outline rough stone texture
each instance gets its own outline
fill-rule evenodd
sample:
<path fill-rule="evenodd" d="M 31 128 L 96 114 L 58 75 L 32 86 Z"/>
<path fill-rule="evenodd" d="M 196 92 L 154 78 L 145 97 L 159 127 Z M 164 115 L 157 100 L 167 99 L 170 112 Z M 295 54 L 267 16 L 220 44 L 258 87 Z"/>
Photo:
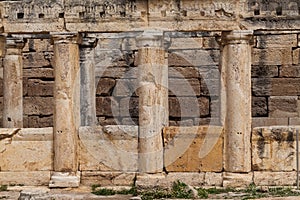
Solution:
<path fill-rule="evenodd" d="M 280 77 L 296 78 L 300 77 L 300 65 L 284 65 L 280 66 Z"/>
<path fill-rule="evenodd" d="M 1 171 L 14 172 L 46 171 L 53 170 L 53 133 L 53 128 L 43 128 L 41 129 L 0 129 L 0 167 Z"/>
<path fill-rule="evenodd" d="M 224 172 L 223 175 L 223 187 L 228 188 L 244 187 L 248 187 L 252 182 L 253 184 L 253 172 L 245 173 L 234 173 Z"/>
<path fill-rule="evenodd" d="M 253 177 L 254 183 L 255 185 L 266 186 L 292 186 L 296 184 L 296 176 L 297 178 L 296 172 L 254 172 L 254 179 Z"/>
<path fill-rule="evenodd" d="M 97 184 L 101 185 L 102 186 L 131 186 L 134 184 L 134 180 L 136 175 L 135 173 L 111 172 L 88 171 L 83 171 L 81 175 L 82 176 L 81 181 L 82 184 L 91 186 Z"/>
<path fill-rule="evenodd" d="M 283 125 L 288 126 L 289 124 L 289 118 L 274 118 L 262 117 L 258 117 L 256 118 L 252 118 L 252 127 L 256 127 L 269 126 L 274 126 L 278 125 L 285 126 Z"/>
<path fill-rule="evenodd" d="M 164 158 L 166 170 L 169 172 L 199 172 L 197 171 L 206 172 L 221 172 L 223 168 L 223 131 L 222 127 L 211 126 L 195 127 L 170 127 L 164 128 L 163 135 L 164 133 L 164 144 L 165 142 Z"/>
<path fill-rule="evenodd" d="M 24 108 L 24 114 L 29 115 L 49 115 L 53 114 L 54 101 L 53 97 L 25 97 L 24 100 L 24 105 L 26 105 Z"/>
<path fill-rule="evenodd" d="M 293 117 L 299 117 L 299 106 L 298 108 L 299 103 L 298 96 L 286 96 L 282 97 L 270 97 L 269 100 L 269 107 L 268 105 L 269 111 L 269 116 L 274 118 Z"/>
<path fill-rule="evenodd" d="M 291 171 L 296 170 L 296 132 L 295 127 L 288 127 L 272 126 L 274 127 L 257 128 L 253 129 L 252 136 L 252 169 L 258 171 Z"/>
<path fill-rule="evenodd" d="M 279 75 L 279 73 L 278 66 L 274 65 L 252 65 L 251 70 L 251 76 L 254 77 L 278 77 Z M 282 76 L 282 71 L 280 71 L 280 75 Z"/>
<path fill-rule="evenodd" d="M 268 105 L 267 98 L 263 97 L 252 97 L 252 117 L 265 117 L 263 116 L 267 117 L 268 115 Z"/>
<path fill-rule="evenodd" d="M 200 81 L 197 79 L 187 79 L 189 80 L 183 79 L 177 79 L 169 78 L 169 95 L 174 95 L 178 97 L 183 96 L 193 96 L 191 97 L 199 96 L 200 94 Z"/>
<path fill-rule="evenodd" d="M 50 180 L 50 171 L 44 171 L 16 172 L 2 172 L 1 170 L 0 175 L 0 185 L 20 185 L 35 186 L 48 185 Z"/>
<path fill-rule="evenodd" d="M 253 51 L 252 64 L 257 65 L 282 65 L 291 64 L 293 63 L 292 56 L 292 51 L 291 47 L 287 47 L 289 48 L 271 48 L 267 50 L 265 49 L 253 49 Z"/>
<path fill-rule="evenodd" d="M 272 48 L 285 47 L 283 46 L 290 47 L 297 47 L 297 34 L 288 34 L 284 35 L 260 35 L 256 37 L 257 41 L 256 46 L 258 48 Z"/>
<path fill-rule="evenodd" d="M 137 171 L 137 167 L 138 155 L 137 153 L 138 149 L 137 137 L 138 133 L 138 126 L 116 126 L 92 127 L 81 127 L 79 131 L 80 144 L 79 159 L 80 166 L 80 170 L 85 171 L 93 170 L 94 171 L 116 171 L 133 172 Z"/>

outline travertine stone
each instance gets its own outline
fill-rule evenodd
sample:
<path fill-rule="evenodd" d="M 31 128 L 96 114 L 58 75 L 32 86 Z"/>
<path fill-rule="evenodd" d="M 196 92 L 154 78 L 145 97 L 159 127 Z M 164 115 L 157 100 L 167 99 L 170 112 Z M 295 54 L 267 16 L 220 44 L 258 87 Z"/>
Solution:
<path fill-rule="evenodd" d="M 221 74 L 221 117 L 225 127 L 224 138 L 224 169 L 228 172 L 247 172 L 251 171 L 251 153 L 250 149 L 251 121 L 251 51 L 250 41 L 253 31 L 233 31 L 231 32 L 223 32 L 222 39 L 223 46 L 222 51 Z"/>
<path fill-rule="evenodd" d="M 298 96 L 283 96 L 277 97 L 272 96 L 268 98 L 269 117 L 274 118 L 294 117 L 299 117 L 299 111 L 300 101 L 298 100 Z"/>
<path fill-rule="evenodd" d="M 163 45 L 163 32 L 154 30 L 146 30 L 142 35 L 137 38 L 137 44 L 139 48 L 138 56 L 139 78 L 138 80 L 139 84 L 138 94 L 139 98 L 139 171 L 149 173 L 161 172 L 163 169 L 163 153 L 162 130 L 163 127 L 168 125 L 168 118 L 169 114 L 168 109 L 168 66 Z"/>
<path fill-rule="evenodd" d="M 283 34 L 279 35 L 261 35 L 257 36 L 257 42 L 256 47 L 259 48 L 267 48 L 272 47 L 270 48 L 289 47 L 297 47 L 297 34 Z"/>
<path fill-rule="evenodd" d="M 53 33 L 52 36 L 54 43 L 55 84 L 54 95 L 55 101 L 54 124 L 54 172 L 69 172 L 76 173 L 78 168 L 77 157 L 77 145 L 78 129 L 80 122 L 80 107 L 79 103 L 80 99 L 80 80 L 79 57 L 79 49 L 80 37 L 75 33 Z M 62 179 L 57 186 L 64 185 Z M 76 186 L 71 183 L 70 187 Z"/>
<path fill-rule="evenodd" d="M 134 180 L 136 175 L 135 173 L 113 172 L 90 171 L 89 171 L 83 171 L 81 175 L 81 177 L 82 175 L 81 184 L 86 185 L 92 186 L 93 185 L 98 184 L 102 186 L 131 186 L 134 184 Z"/>
<path fill-rule="evenodd" d="M 165 147 L 164 148 L 164 163 L 167 171 L 170 172 L 199 172 L 197 171 L 206 172 L 221 172 L 223 168 L 223 128 L 215 126 L 193 126 L 191 127 L 167 127 L 163 129 Z"/>
<path fill-rule="evenodd" d="M 223 182 L 223 173 L 207 172 L 205 174 L 205 180 L 204 185 L 207 186 L 222 186 Z"/>
<path fill-rule="evenodd" d="M 252 107 L 251 105 L 252 111 L 252 117 L 261 117 L 266 116 L 264 117 L 268 116 L 268 107 L 267 98 L 265 97 L 252 97 Z"/>
<path fill-rule="evenodd" d="M 223 187 L 228 188 L 236 188 L 238 187 L 243 188 L 248 187 L 252 182 L 253 184 L 253 172 L 245 173 L 237 173 L 223 172 Z"/>
<path fill-rule="evenodd" d="M 296 127 L 280 126 L 272 126 L 270 127 L 254 128 L 252 134 L 252 169 L 256 171 L 291 171 L 296 170 Z"/>
<path fill-rule="evenodd" d="M 280 77 L 296 78 L 299 78 L 300 76 L 300 65 L 283 65 L 281 66 L 280 67 Z"/>
<path fill-rule="evenodd" d="M 260 117 L 254 117 L 256 118 L 252 118 L 252 127 L 256 127 L 269 126 L 274 126 L 278 125 L 282 126 L 286 125 L 285 126 L 289 125 L 289 118 L 276 118 Z"/>
<path fill-rule="evenodd" d="M 80 165 L 80 170 L 89 171 L 89 170 L 110 171 L 137 172 L 138 156 L 138 126 L 128 126 L 110 125 L 112 126 L 96 127 L 80 127 L 79 135 L 80 141 L 79 159 Z"/>
<path fill-rule="evenodd" d="M 285 47 L 284 48 L 280 48 L 260 49 L 253 49 L 253 51 L 252 64 L 257 65 L 280 65 L 291 64 L 293 63 L 292 54 L 292 48 L 290 47 Z"/>
<path fill-rule="evenodd" d="M 53 132 L 53 128 L 43 128 L 39 129 L 0 129 L 0 165 L 1 171 L 21 172 L 40 171 L 48 171 L 53 170 Z"/>
<path fill-rule="evenodd" d="M 291 172 L 267 172 L 259 171 L 261 172 L 255 171 L 253 181 L 254 179 L 254 184 L 258 186 L 292 186 L 296 184 L 296 179 L 297 175 L 295 171 Z"/>
<path fill-rule="evenodd" d="M 51 176 L 51 179 L 49 183 L 49 187 L 51 188 L 55 188 L 62 187 L 62 188 L 67 187 L 78 187 L 80 183 L 80 172 L 53 172 Z"/>
<path fill-rule="evenodd" d="M 97 44 L 97 38 L 84 38 L 81 44 L 80 61 L 80 110 L 81 126 L 91 126 L 96 125 L 96 101 L 95 97 L 96 93 L 95 68 L 95 58 L 94 60 L 95 55 L 94 48 Z"/>
<path fill-rule="evenodd" d="M 35 186 L 47 185 L 49 184 L 50 176 L 51 171 L 37 171 L 17 172 L 2 172 L 1 170 L 0 175 L 0 185 L 16 185 Z"/>
<path fill-rule="evenodd" d="M 3 112 L 3 127 L 10 128 L 23 128 L 23 86 L 22 79 L 23 71 L 22 49 L 24 46 L 24 40 L 21 38 L 7 38 L 6 42 L 6 46 L 7 50 L 3 62 L 3 95 L 4 99 Z"/>

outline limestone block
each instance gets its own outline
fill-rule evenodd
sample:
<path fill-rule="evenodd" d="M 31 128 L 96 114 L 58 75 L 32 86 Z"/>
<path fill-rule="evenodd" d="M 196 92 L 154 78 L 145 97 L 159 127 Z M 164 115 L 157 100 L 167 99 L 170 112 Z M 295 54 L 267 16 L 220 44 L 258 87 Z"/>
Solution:
<path fill-rule="evenodd" d="M 270 126 L 283 125 L 287 125 L 285 126 L 289 125 L 289 119 L 287 118 L 276 118 L 260 117 L 254 117 L 256 118 L 252 118 L 252 127 Z"/>
<path fill-rule="evenodd" d="M 280 48 L 262 49 L 253 49 L 252 62 L 253 65 L 277 65 L 292 64 L 292 49 L 291 47 L 289 48 Z"/>
<path fill-rule="evenodd" d="M 172 117 L 193 117 L 206 116 L 209 112 L 209 101 L 204 97 L 200 97 L 199 99 L 196 97 L 177 97 L 179 98 L 174 97 L 170 97 L 169 100 L 169 115 Z"/>
<path fill-rule="evenodd" d="M 251 70 L 251 76 L 254 77 L 260 77 L 258 78 L 267 77 L 278 77 L 278 71 L 279 73 L 278 66 L 272 65 L 252 65 Z"/>
<path fill-rule="evenodd" d="M 300 49 L 298 48 L 296 49 L 294 49 L 292 53 L 293 64 L 296 65 L 298 65 L 300 60 Z"/>
<path fill-rule="evenodd" d="M 285 127 L 275 126 L 273 127 L 257 128 L 253 129 L 252 136 L 252 169 L 259 171 L 261 170 L 274 171 L 292 171 L 296 169 L 296 156 L 295 154 L 296 144 L 295 140 L 296 136 L 295 127 Z"/>
<path fill-rule="evenodd" d="M 80 170 L 89 171 L 93 170 L 110 171 L 116 171 L 133 172 L 137 171 L 137 160 L 138 156 L 137 151 L 137 142 L 138 126 L 125 126 L 117 125 L 115 126 L 93 127 L 81 127 L 79 131 L 80 145 L 79 159 L 80 165 Z"/>
<path fill-rule="evenodd" d="M 32 68 L 30 69 L 23 69 L 23 77 L 34 78 L 54 78 L 53 69 L 51 68 Z"/>
<path fill-rule="evenodd" d="M 252 97 L 252 107 L 251 105 L 252 113 L 252 117 L 257 117 L 268 116 L 268 109 L 267 98 L 265 97 Z"/>
<path fill-rule="evenodd" d="M 201 79 L 204 80 L 209 80 L 220 79 L 220 73 L 218 65 L 212 65 L 210 66 L 202 66 L 198 67 L 198 70 L 200 74 Z"/>
<path fill-rule="evenodd" d="M 136 173 L 116 172 L 110 172 L 90 171 L 83 171 L 81 175 L 81 184 L 83 185 L 87 185 L 91 186 L 97 184 L 101 185 L 102 186 L 131 186 L 134 184 L 135 174 Z"/>
<path fill-rule="evenodd" d="M 113 91 L 113 95 L 117 97 L 125 97 L 136 96 L 135 93 L 138 87 L 138 84 L 137 79 L 118 79 L 117 78 L 115 87 Z"/>
<path fill-rule="evenodd" d="M 195 126 L 193 127 L 167 127 L 163 130 L 165 145 L 165 166 L 167 171 L 172 172 L 184 172 L 213 171 L 217 172 L 222 171 L 223 167 L 223 132 L 222 127 L 212 126 Z"/>
<path fill-rule="evenodd" d="M 168 82 L 169 95 L 174 95 L 178 97 L 181 96 L 193 96 L 191 97 L 199 96 L 200 94 L 200 81 L 197 79 L 177 79 L 169 78 L 168 80 L 169 84 Z"/>
<path fill-rule="evenodd" d="M 254 174 L 254 184 L 258 186 L 292 186 L 296 184 L 296 176 L 297 178 L 296 172 L 261 172 L 255 171 Z"/>
<path fill-rule="evenodd" d="M 53 46 L 51 45 L 51 41 L 52 40 L 43 38 L 44 39 L 28 39 L 26 44 L 25 45 L 24 49 L 23 47 L 23 52 L 49 52 L 53 51 Z"/>
<path fill-rule="evenodd" d="M 280 77 L 296 78 L 299 78 L 300 76 L 300 65 L 283 65 L 281 66 L 280 67 Z"/>
<path fill-rule="evenodd" d="M 116 83 L 115 79 L 109 78 L 100 78 L 99 82 L 97 84 L 96 94 L 99 95 L 111 95 L 111 94 Z"/>
<path fill-rule="evenodd" d="M 53 97 L 25 97 L 24 100 L 24 114 L 29 115 L 49 115 L 53 114 L 54 102 Z"/>
<path fill-rule="evenodd" d="M 173 52 L 168 55 L 168 61 L 169 65 L 174 66 L 197 66 L 210 65 L 214 65 L 218 64 L 220 55 L 220 52 L 216 50 L 180 50 L 182 51 L 177 51 Z"/>
<path fill-rule="evenodd" d="M 52 162 L 53 152 L 53 137 L 52 128 L 42 128 L 40 129 L 1 129 L 0 132 L 0 167 L 1 171 L 11 171 L 15 172 L 34 171 L 47 171 L 52 170 L 53 160 Z"/>
<path fill-rule="evenodd" d="M 253 172 L 245 173 L 234 173 L 224 172 L 223 175 L 223 187 L 228 188 L 243 188 L 248 187 L 252 182 L 253 184 Z"/>
<path fill-rule="evenodd" d="M 222 186 L 223 182 L 223 174 L 221 173 L 210 172 L 206 172 L 205 175 L 205 180 L 204 185 L 207 186 Z"/>
<path fill-rule="evenodd" d="M 120 101 L 120 116 L 125 116 L 129 117 L 129 116 L 133 117 L 137 117 L 139 116 L 138 114 L 139 108 L 138 101 L 139 103 L 138 97 L 130 97 L 132 98 L 125 97 L 127 98 L 122 98 Z"/>
<path fill-rule="evenodd" d="M 54 82 L 52 81 L 44 81 L 37 79 L 29 79 L 28 82 L 28 86 L 27 91 L 28 96 L 53 96 Z"/>
<path fill-rule="evenodd" d="M 204 96 L 219 96 L 220 92 L 220 79 L 201 79 L 201 85 L 200 83 L 201 87 L 200 94 Z"/>
<path fill-rule="evenodd" d="M 274 48 L 287 47 L 296 47 L 297 45 L 297 34 L 282 34 L 280 35 L 261 35 L 257 36 L 257 42 L 256 47 L 259 48 Z"/>
<path fill-rule="evenodd" d="M 128 68 L 124 67 L 109 67 L 98 66 L 96 65 L 95 73 L 96 77 L 101 78 L 122 78 L 126 77 L 126 73 L 128 70 Z"/>
<path fill-rule="evenodd" d="M 297 96 L 291 96 L 277 97 L 271 96 L 268 101 L 269 103 L 268 107 L 269 109 L 269 116 L 274 118 L 293 117 L 298 117 L 299 115 L 298 106 L 300 102 Z"/>
<path fill-rule="evenodd" d="M 252 94 L 256 96 L 296 96 L 300 94 L 300 85 L 298 84 L 300 80 L 299 78 L 292 78 L 294 79 L 288 78 L 278 78 L 274 79 L 270 78 L 269 79 L 263 78 L 253 78 L 252 81 Z"/>
<path fill-rule="evenodd" d="M 24 123 L 24 127 L 27 128 L 38 128 L 49 127 L 53 127 L 53 115 L 49 116 L 51 117 L 47 116 L 28 116 L 28 122 L 26 126 Z"/>
<path fill-rule="evenodd" d="M 102 116 L 115 116 L 113 117 L 119 116 L 119 104 L 114 97 L 97 97 L 96 100 L 96 114 L 97 116 L 101 115 Z"/>
<path fill-rule="evenodd" d="M 300 118 L 298 117 L 295 118 L 291 117 L 288 119 L 288 125 L 295 126 L 299 125 L 300 123 Z"/>
<path fill-rule="evenodd" d="M 51 61 L 49 59 L 49 53 L 43 52 L 29 52 L 27 53 L 23 53 L 24 67 L 25 68 L 35 68 L 40 67 L 51 66 Z"/>
<path fill-rule="evenodd" d="M 203 48 L 208 49 L 218 49 L 220 48 L 219 44 L 216 40 L 216 37 L 203 37 Z"/>
<path fill-rule="evenodd" d="M 167 49 L 172 50 L 189 49 L 198 49 L 202 47 L 203 45 L 203 39 L 201 38 L 172 38 L 171 40 L 171 44 L 169 48 Z"/>
<path fill-rule="evenodd" d="M 48 185 L 50 180 L 50 171 L 41 171 L 21 172 L 2 172 L 1 170 L 0 175 L 0 185 L 18 185 L 33 186 L 37 186 Z"/>
<path fill-rule="evenodd" d="M 220 120 L 220 118 L 216 118 L 218 117 L 214 118 L 194 118 L 194 124 L 195 126 L 210 125 L 220 126 L 221 125 Z"/>
<path fill-rule="evenodd" d="M 210 113 L 207 113 L 213 118 L 219 118 L 220 116 L 220 100 L 218 99 L 211 99 L 210 106 Z"/>
<path fill-rule="evenodd" d="M 169 78 L 180 78 L 184 79 L 193 78 L 199 78 L 199 71 L 197 67 L 177 67 L 169 66 L 168 70 L 168 74 Z"/>
<path fill-rule="evenodd" d="M 49 183 L 49 188 L 64 188 L 79 187 L 80 181 L 80 177 L 81 173 L 79 172 L 52 172 L 51 177 L 51 179 Z"/>

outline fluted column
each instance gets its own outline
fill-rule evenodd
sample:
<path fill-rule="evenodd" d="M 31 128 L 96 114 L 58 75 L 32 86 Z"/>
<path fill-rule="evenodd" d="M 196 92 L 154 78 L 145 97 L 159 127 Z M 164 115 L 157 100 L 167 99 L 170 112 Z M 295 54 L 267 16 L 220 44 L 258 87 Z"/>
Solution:
<path fill-rule="evenodd" d="M 138 49 L 138 62 L 139 74 L 138 78 L 139 84 L 139 88 L 138 92 L 139 98 L 139 172 L 151 173 L 160 172 L 163 170 L 163 152 L 162 129 L 163 127 L 168 125 L 168 119 L 169 115 L 168 108 L 168 67 L 165 55 L 166 54 L 163 45 L 163 32 L 159 31 L 153 31 L 145 31 L 141 36 L 137 38 Z"/>
<path fill-rule="evenodd" d="M 80 46 L 81 47 L 80 56 L 80 82 L 81 80 L 80 87 L 80 104 L 81 126 L 93 126 L 97 124 L 96 115 L 96 101 L 95 96 L 96 92 L 95 73 L 95 51 L 94 49 L 97 43 L 97 38 L 84 38 Z"/>
<path fill-rule="evenodd" d="M 18 38 L 8 37 L 6 40 L 6 51 L 5 56 L 3 62 L 3 97 L 4 101 L 3 114 L 3 127 L 8 128 L 22 128 L 23 126 L 23 69 L 22 50 L 24 46 L 24 41 L 22 38 Z"/>
<path fill-rule="evenodd" d="M 252 37 L 252 31 L 242 31 L 238 31 L 224 32 L 222 35 L 222 41 L 221 75 L 222 79 L 221 84 L 221 96 L 223 103 L 222 113 L 225 132 L 224 145 L 224 167 L 226 172 L 247 172 L 251 171 L 251 152 L 250 148 L 251 144 L 250 142 L 251 130 L 251 50 L 250 41 Z"/>
<path fill-rule="evenodd" d="M 79 46 L 81 39 L 77 33 L 53 33 L 52 37 L 54 45 L 54 72 L 55 80 L 54 97 L 55 101 L 54 124 L 54 172 L 51 179 L 50 187 L 76 187 L 79 185 L 78 168 L 77 147 L 78 143 L 78 131 L 80 123 L 80 79 Z"/>

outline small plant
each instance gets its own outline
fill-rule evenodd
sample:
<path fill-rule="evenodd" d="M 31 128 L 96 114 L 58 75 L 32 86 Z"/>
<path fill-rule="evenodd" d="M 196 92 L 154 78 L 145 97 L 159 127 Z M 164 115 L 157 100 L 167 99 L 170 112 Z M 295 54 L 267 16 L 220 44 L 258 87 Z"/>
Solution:
<path fill-rule="evenodd" d="M 201 188 L 199 188 L 197 189 L 199 198 L 206 199 L 208 198 L 209 194 L 208 190 Z"/>
<path fill-rule="evenodd" d="M 106 196 L 115 195 L 116 193 L 117 192 L 111 189 L 101 188 L 102 189 L 98 189 L 92 192 L 93 194 L 97 195 L 101 195 Z"/>
<path fill-rule="evenodd" d="M 185 183 L 181 182 L 178 179 L 177 182 L 174 182 L 172 188 L 172 197 L 177 198 L 193 198 L 193 194 L 191 189 L 189 189 L 187 185 Z"/>
<path fill-rule="evenodd" d="M 7 185 L 1 185 L 0 187 L 0 191 L 7 191 L 8 187 Z"/>

